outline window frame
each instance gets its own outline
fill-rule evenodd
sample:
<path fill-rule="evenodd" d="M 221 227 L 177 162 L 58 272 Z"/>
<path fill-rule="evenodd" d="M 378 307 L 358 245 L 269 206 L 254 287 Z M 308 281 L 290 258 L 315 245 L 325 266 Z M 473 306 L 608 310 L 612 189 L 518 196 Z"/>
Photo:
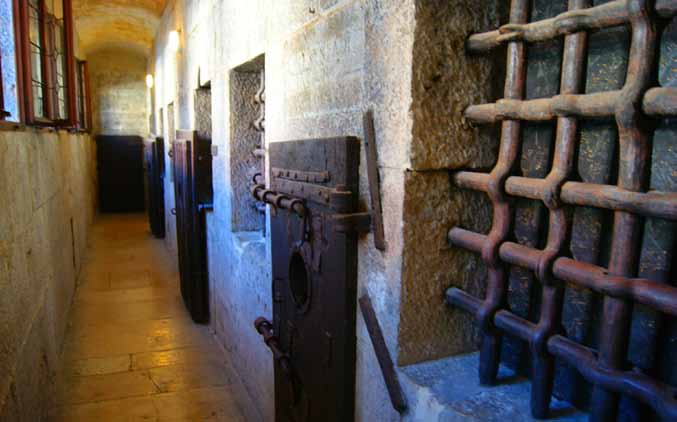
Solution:
<path fill-rule="evenodd" d="M 0 130 L 13 129 L 21 127 L 25 121 L 25 106 L 23 102 L 23 98 L 24 92 L 23 88 L 24 84 L 23 63 L 23 48 L 21 40 L 22 38 L 21 32 L 22 28 L 21 21 L 22 21 L 21 4 L 24 0 L 12 0 L 12 18 L 14 37 L 14 43 L 15 47 L 14 51 L 16 75 L 17 97 L 17 103 L 18 115 L 16 121 L 6 120 L 7 115 L 4 114 L 4 84 L 2 80 L 2 55 L 0 55 Z"/>
<path fill-rule="evenodd" d="M 87 132 L 91 131 L 92 124 L 91 113 L 90 83 L 89 79 L 88 62 L 85 60 L 81 60 L 76 57 L 75 60 L 76 84 L 76 96 L 77 122 L 76 129 L 79 131 Z M 79 86 L 80 91 L 80 95 L 77 95 Z"/>
<path fill-rule="evenodd" d="M 31 44 L 30 40 L 30 6 L 27 0 L 14 0 L 18 5 L 18 27 L 18 34 L 16 38 L 17 52 L 21 52 L 18 61 L 18 69 L 17 73 L 21 73 L 20 97 L 19 101 L 23 104 L 22 120 L 26 125 L 43 126 L 51 126 L 59 128 L 77 128 L 77 114 L 75 81 L 74 30 L 71 0 L 55 0 L 62 2 L 63 16 L 64 46 L 64 57 L 65 67 L 64 81 L 66 85 L 65 94 L 65 109 L 68 115 L 64 118 L 57 117 L 58 101 L 56 74 L 55 63 L 51 58 L 55 53 L 54 37 L 49 35 L 56 31 L 53 25 L 49 24 L 48 20 L 55 18 L 48 16 L 45 0 L 38 0 L 40 37 L 42 46 L 40 56 L 40 65 L 42 76 L 43 103 L 45 117 L 36 116 L 33 92 Z"/>
<path fill-rule="evenodd" d="M 0 121 L 4 121 L 9 116 L 9 112 L 5 110 L 4 96 L 3 91 L 4 93 L 4 84 L 3 77 L 4 79 L 2 68 L 3 70 L 2 63 L 2 49 L 0 49 Z"/>

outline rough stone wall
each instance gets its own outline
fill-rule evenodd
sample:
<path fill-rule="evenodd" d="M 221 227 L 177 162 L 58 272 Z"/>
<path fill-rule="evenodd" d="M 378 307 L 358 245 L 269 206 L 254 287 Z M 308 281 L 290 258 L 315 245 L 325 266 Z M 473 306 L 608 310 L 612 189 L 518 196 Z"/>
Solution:
<path fill-rule="evenodd" d="M 400 321 L 400 303 L 404 240 L 402 219 L 405 187 L 405 171 L 408 166 L 408 148 L 412 141 L 411 88 L 415 19 L 415 1 L 368 1 L 364 3 L 364 37 L 363 65 L 364 109 L 373 109 L 381 184 L 383 215 L 387 248 L 383 253 L 374 248 L 371 234 L 360 244 L 359 273 L 360 293 L 369 293 L 391 355 L 396 362 L 399 353 L 398 332 Z M 357 339 L 358 343 L 357 353 L 358 371 L 356 390 L 356 421 L 397 421 L 401 418 L 392 408 L 361 312 L 358 311 Z M 361 192 L 363 204 L 369 201 L 364 152 L 361 161 Z M 361 129 L 361 125 L 355 121 L 354 126 Z M 357 133 L 362 137 L 362 130 L 356 129 Z"/>
<path fill-rule="evenodd" d="M 89 135 L 43 130 L 28 129 L 21 131 L 0 131 L 0 202 L 4 205 L 0 216 L 0 375 L 0 422 L 45 421 L 53 391 L 53 376 L 58 367 L 59 355 L 67 324 L 68 313 L 82 262 L 90 226 L 95 211 L 96 183 L 94 159 L 95 149 Z"/>
<path fill-rule="evenodd" d="M 195 107 L 196 111 L 195 120 L 195 128 L 198 132 L 198 136 L 210 139 L 212 135 L 212 117 L 211 88 L 202 88 L 195 91 Z"/>
<path fill-rule="evenodd" d="M 254 231 L 263 229 L 261 214 L 256 208 L 256 203 L 251 194 L 251 181 L 256 173 L 261 173 L 260 159 L 253 155 L 253 150 L 259 147 L 259 133 L 253 128 L 252 123 L 260 116 L 259 107 L 253 100 L 260 86 L 260 73 L 235 70 L 230 73 L 230 126 L 231 130 L 230 155 L 230 166 L 231 176 L 233 181 L 232 192 L 234 204 L 233 208 L 232 223 L 234 231 Z"/>
<path fill-rule="evenodd" d="M 145 75 L 146 77 L 146 57 L 132 50 L 118 49 L 103 49 L 88 55 L 92 99 L 93 133 L 109 135 L 136 135 L 145 136 L 148 132 Z"/>
<path fill-rule="evenodd" d="M 403 223 L 405 232 L 398 362 L 403 365 L 439 358 L 472 350 L 476 347 L 473 320 L 461 311 L 448 309 L 444 303 L 444 292 L 453 284 L 480 295 L 483 268 L 477 256 L 449 246 L 446 237 L 448 230 L 458 224 L 484 232 L 491 219 L 491 211 L 483 195 L 466 193 L 451 187 L 449 170 L 491 167 L 496 157 L 497 138 L 492 131 L 470 127 L 463 119 L 463 110 L 470 104 L 490 102 L 500 94 L 501 66 L 494 58 L 468 56 L 463 46 L 469 34 L 495 27 L 501 12 L 497 8 L 498 1 L 486 0 L 474 2 L 433 0 L 416 0 L 416 29 L 413 53 L 412 102 L 413 136 L 409 152 L 409 170 L 406 174 Z"/>

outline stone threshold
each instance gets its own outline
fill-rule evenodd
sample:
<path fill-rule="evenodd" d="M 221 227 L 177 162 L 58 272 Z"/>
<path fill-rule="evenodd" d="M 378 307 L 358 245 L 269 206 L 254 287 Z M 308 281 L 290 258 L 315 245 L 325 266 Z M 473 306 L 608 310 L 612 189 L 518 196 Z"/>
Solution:
<path fill-rule="evenodd" d="M 409 410 L 402 420 L 407 421 L 445 422 L 538 421 L 530 415 L 530 393 L 531 385 L 528 379 L 517 375 L 507 367 L 501 366 L 499 372 L 499 383 L 492 387 L 479 386 L 478 371 L 479 353 L 472 353 L 413 365 L 401 368 L 401 381 L 409 402 Z M 575 408 L 571 404 L 553 398 L 551 405 L 551 417 L 546 421 L 553 422 L 587 422 L 588 414 Z"/>

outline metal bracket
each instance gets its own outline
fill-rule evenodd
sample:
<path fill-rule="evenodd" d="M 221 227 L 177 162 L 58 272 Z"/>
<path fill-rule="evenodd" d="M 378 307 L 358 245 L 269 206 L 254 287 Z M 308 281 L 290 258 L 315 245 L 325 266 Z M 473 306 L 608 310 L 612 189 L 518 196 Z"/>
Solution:
<path fill-rule="evenodd" d="M 269 204 L 275 208 L 287 209 L 292 211 L 301 217 L 306 216 L 307 210 L 302 199 L 297 198 L 281 193 L 266 189 L 265 185 L 257 183 L 257 174 L 254 178 L 254 184 L 251 191 L 254 198 L 259 201 Z"/>
<path fill-rule="evenodd" d="M 322 186 L 311 183 L 303 182 L 274 176 L 272 181 L 271 188 L 281 193 L 304 199 L 333 208 L 337 212 L 344 212 L 352 209 L 354 199 L 354 195 L 346 188 L 341 186 L 337 186 L 333 188 Z"/>
<path fill-rule="evenodd" d="M 364 134 L 365 152 L 367 163 L 368 180 L 370 193 L 372 214 L 372 222 L 374 233 L 374 242 L 375 246 L 378 250 L 385 251 L 386 245 L 382 211 L 381 195 L 376 142 L 375 130 L 372 110 L 368 110 L 363 116 Z"/>
<path fill-rule="evenodd" d="M 382 331 L 369 296 L 366 294 L 359 299 L 359 303 L 370 338 L 379 363 L 386 386 L 389 393 L 392 405 L 394 409 L 401 413 L 407 411 L 407 404 L 397 376 L 392 359 L 386 345 Z"/>
<path fill-rule="evenodd" d="M 272 168 L 271 172 L 274 178 L 278 178 L 291 180 L 310 183 L 326 183 L 330 181 L 330 175 L 328 171 L 315 172 L 311 171 L 306 171 L 292 170 L 280 168 Z"/>
<path fill-rule="evenodd" d="M 214 209 L 214 207 L 212 203 L 199 203 L 197 207 L 198 211 L 199 212 L 205 211 L 203 212 L 213 211 Z"/>
<path fill-rule="evenodd" d="M 371 229 L 371 223 L 372 221 L 371 214 L 367 212 L 361 212 L 363 213 L 340 214 L 336 214 L 329 217 L 333 227 L 334 231 L 342 233 L 349 233 L 353 232 L 362 233 L 368 233 Z"/>
<path fill-rule="evenodd" d="M 280 349 L 278 340 L 273 331 L 273 323 L 262 317 L 258 317 L 254 323 L 255 330 L 263 337 L 264 342 L 270 349 L 273 354 L 274 358 L 280 366 L 280 367 L 287 376 L 291 377 L 292 373 L 291 368 L 291 364 L 289 359 L 289 355 Z"/>

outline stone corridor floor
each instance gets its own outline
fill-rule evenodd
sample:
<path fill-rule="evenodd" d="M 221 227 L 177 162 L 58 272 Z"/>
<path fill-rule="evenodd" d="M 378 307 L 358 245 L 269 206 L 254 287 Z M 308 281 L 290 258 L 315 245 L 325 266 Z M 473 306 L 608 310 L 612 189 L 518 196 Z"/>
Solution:
<path fill-rule="evenodd" d="M 55 422 L 88 421 L 144 422 L 215 421 L 239 422 L 248 420 L 241 405 L 246 403 L 243 386 L 206 326 L 196 325 L 190 319 L 181 301 L 178 283 L 178 273 L 162 240 L 151 238 L 145 215 L 106 215 L 98 217 L 92 231 L 92 237 L 71 312 L 70 323 L 63 352 L 64 368 L 57 381 L 56 404 L 49 419 Z"/>

